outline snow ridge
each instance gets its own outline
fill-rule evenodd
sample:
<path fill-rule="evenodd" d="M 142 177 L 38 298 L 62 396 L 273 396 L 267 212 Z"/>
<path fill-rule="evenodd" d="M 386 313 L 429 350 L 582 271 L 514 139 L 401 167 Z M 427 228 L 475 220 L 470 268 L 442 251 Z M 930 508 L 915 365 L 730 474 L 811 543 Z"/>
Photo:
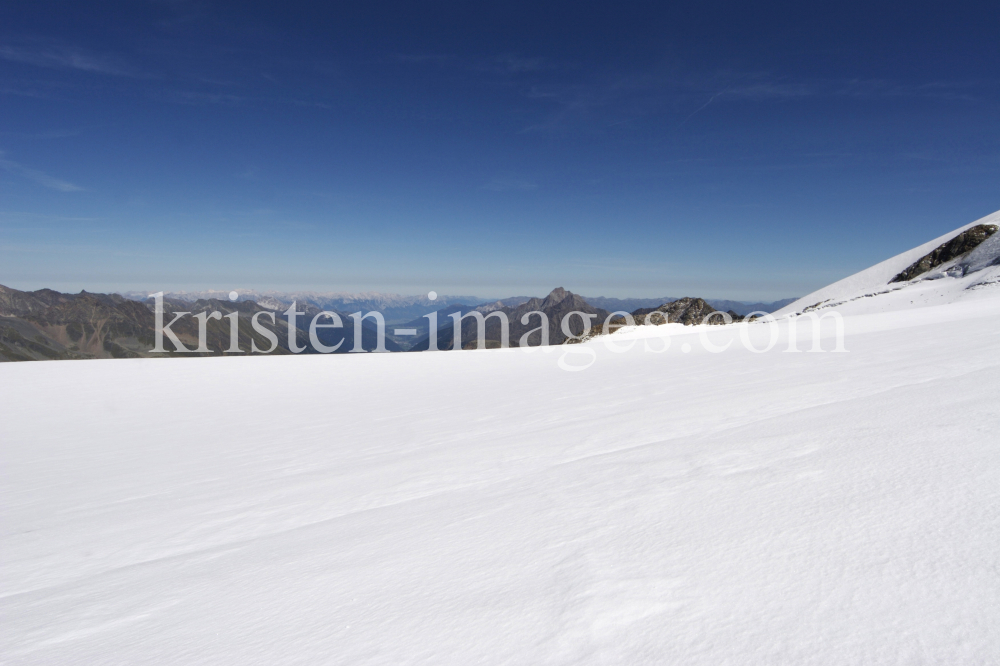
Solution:
<path fill-rule="evenodd" d="M 970 252 L 945 263 L 907 282 L 891 283 L 893 279 L 921 258 L 966 230 L 979 225 L 1000 225 L 1000 211 L 991 214 L 809 294 L 788 305 L 774 313 L 777 318 L 818 310 L 835 308 L 843 314 L 859 314 L 949 303 L 968 298 L 978 290 L 996 284 L 1000 276 L 1000 233 L 995 233 Z"/>

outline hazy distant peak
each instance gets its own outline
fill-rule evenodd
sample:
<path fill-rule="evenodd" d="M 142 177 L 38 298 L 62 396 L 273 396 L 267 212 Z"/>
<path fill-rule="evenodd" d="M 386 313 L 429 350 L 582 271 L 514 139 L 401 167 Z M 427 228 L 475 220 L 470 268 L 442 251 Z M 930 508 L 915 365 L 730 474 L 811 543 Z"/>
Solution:
<path fill-rule="evenodd" d="M 557 303 L 563 300 L 571 294 L 566 290 L 562 287 L 557 287 L 550 292 L 550 293 L 545 299 L 553 303 Z"/>
<path fill-rule="evenodd" d="M 545 310 L 564 302 L 568 299 L 572 299 L 572 302 L 578 302 L 582 304 L 587 304 L 580 296 L 568 291 L 561 287 L 557 287 L 550 292 L 541 303 L 541 309 Z"/>

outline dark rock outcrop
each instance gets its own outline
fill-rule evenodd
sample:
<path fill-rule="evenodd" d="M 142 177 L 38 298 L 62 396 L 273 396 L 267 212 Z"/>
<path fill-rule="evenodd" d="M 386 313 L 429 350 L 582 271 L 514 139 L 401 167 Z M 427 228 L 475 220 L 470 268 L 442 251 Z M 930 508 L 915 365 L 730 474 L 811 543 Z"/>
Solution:
<path fill-rule="evenodd" d="M 685 297 L 669 303 L 664 304 L 655 309 L 645 308 L 637 310 L 632 313 L 638 325 L 647 323 L 659 325 L 665 323 L 680 323 L 686 325 L 694 325 L 701 324 L 705 321 L 705 317 L 717 311 L 703 299 L 699 298 Z M 720 315 L 712 318 L 710 323 L 717 324 L 725 323 Z"/>
<path fill-rule="evenodd" d="M 966 230 L 921 258 L 893 278 L 889 283 L 905 282 L 913 279 L 941 265 L 959 257 L 971 251 L 999 230 L 996 225 L 981 224 Z"/>
<path fill-rule="evenodd" d="M 662 305 L 656 308 L 638 308 L 630 314 L 635 325 L 662 325 L 666 323 L 680 323 L 684 325 L 698 325 L 706 323 L 713 325 L 722 325 L 728 323 L 723 316 L 723 312 L 716 309 L 703 299 L 699 298 L 686 297 Z M 623 326 L 629 325 L 627 319 L 620 315 L 613 318 L 608 327 L 607 333 L 613 333 Z M 604 327 L 599 325 L 593 327 L 585 337 L 591 338 L 605 333 Z M 732 310 L 727 311 L 732 323 L 743 321 L 745 317 Z M 714 313 L 718 313 L 711 317 L 706 322 L 706 317 Z"/>

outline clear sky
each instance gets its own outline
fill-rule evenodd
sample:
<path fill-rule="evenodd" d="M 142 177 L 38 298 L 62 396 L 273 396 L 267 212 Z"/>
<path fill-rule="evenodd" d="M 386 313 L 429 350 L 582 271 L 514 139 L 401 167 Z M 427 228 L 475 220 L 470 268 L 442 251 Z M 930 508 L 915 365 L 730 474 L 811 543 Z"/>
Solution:
<path fill-rule="evenodd" d="M 465 293 L 493 296 L 545 293 L 557 285 L 588 295 L 773 299 L 805 293 L 1000 208 L 1000 2 L 918 3 L 582 2 L 220 3 L 163 0 L 95 3 L 6 2 L 0 10 L 0 284 L 29 289 L 95 290 L 236 288 Z"/>

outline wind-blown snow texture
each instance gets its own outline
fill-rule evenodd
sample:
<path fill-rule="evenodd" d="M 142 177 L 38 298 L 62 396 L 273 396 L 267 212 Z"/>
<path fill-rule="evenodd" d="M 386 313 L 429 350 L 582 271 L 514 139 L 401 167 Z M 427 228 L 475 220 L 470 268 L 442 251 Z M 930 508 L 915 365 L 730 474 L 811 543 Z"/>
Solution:
<path fill-rule="evenodd" d="M 1000 287 L 988 284 L 975 300 L 846 317 L 848 353 L 786 353 L 787 319 L 773 351 L 755 354 L 741 346 L 737 327 L 660 326 L 624 332 L 568 348 L 407 354 L 32 363 L 0 365 L 2 512 L 0 631 L 4 664 L 500 664 L 996 664 L 1000 654 L 1000 453 L 996 434 L 1000 416 Z M 597 358 L 585 372 L 565 372 L 556 361 L 585 364 L 590 349 Z M 735 341 L 725 353 L 708 353 L 698 341 L 703 331 L 715 345 Z M 768 342 L 765 324 L 747 328 L 758 349 Z M 799 349 L 809 348 L 810 322 L 799 322 Z M 605 348 L 607 340 L 636 346 L 621 354 Z"/>

